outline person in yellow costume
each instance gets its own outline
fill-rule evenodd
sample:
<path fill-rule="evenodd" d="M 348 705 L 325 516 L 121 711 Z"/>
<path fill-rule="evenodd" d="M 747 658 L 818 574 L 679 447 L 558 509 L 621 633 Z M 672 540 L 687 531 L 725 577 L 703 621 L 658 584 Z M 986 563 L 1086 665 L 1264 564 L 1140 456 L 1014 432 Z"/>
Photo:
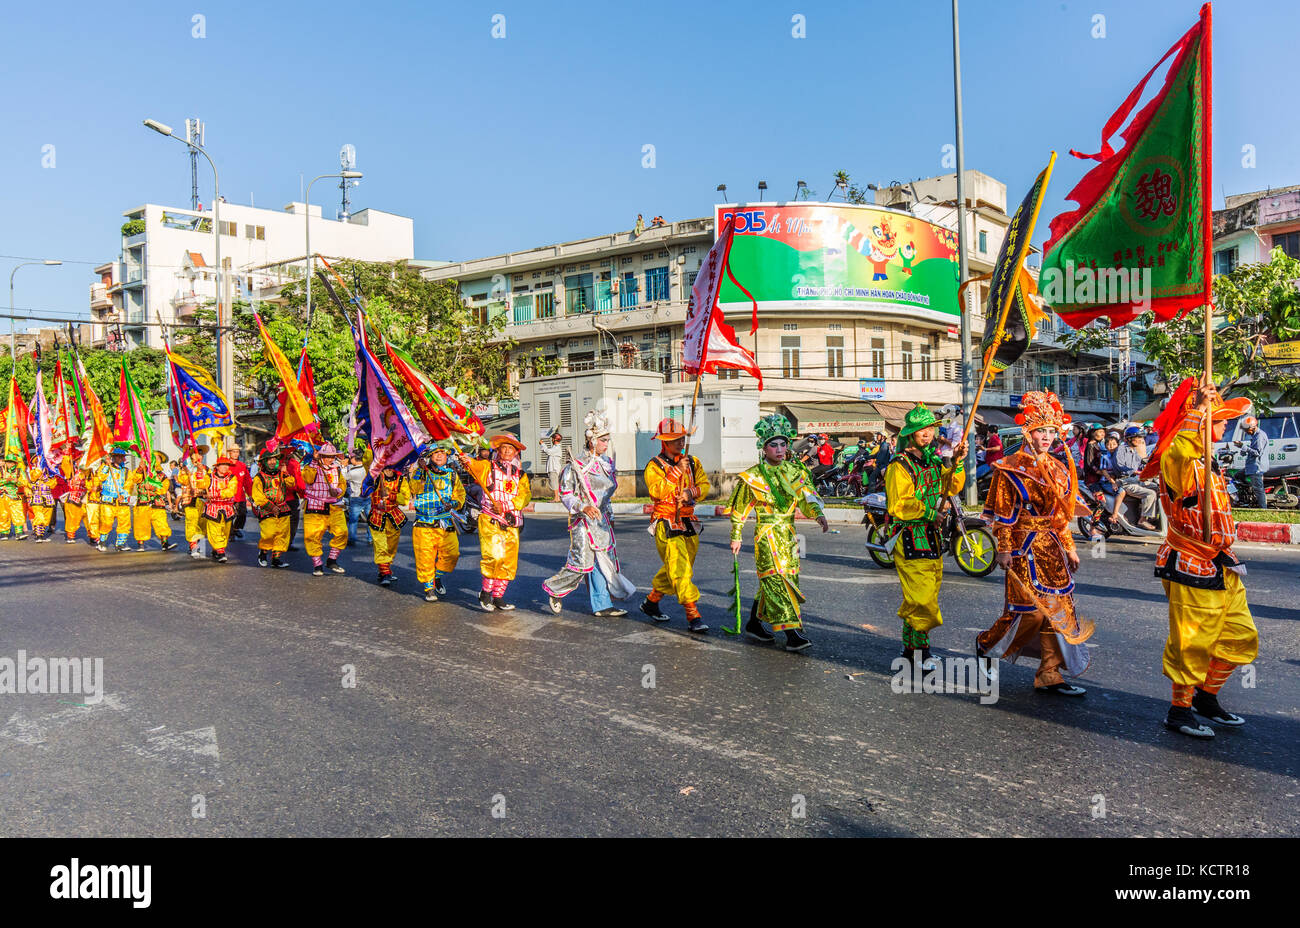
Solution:
<path fill-rule="evenodd" d="M 71 447 L 60 465 L 60 470 L 66 485 L 66 491 L 62 499 L 64 514 L 64 529 L 67 544 L 76 544 L 76 534 L 83 521 L 86 527 L 88 543 L 93 546 L 97 544 L 97 506 L 90 500 L 89 485 L 91 473 L 88 465 L 79 462 L 81 451 L 81 439 L 74 439 Z"/>
<path fill-rule="evenodd" d="M 282 569 L 290 566 L 282 560 L 282 554 L 287 551 L 290 539 L 290 511 L 289 490 L 296 487 L 301 491 L 302 485 L 282 464 L 280 447 L 276 439 L 270 439 L 259 456 L 259 472 L 251 481 L 251 493 L 259 520 L 259 543 L 258 566 L 269 567 Z"/>
<path fill-rule="evenodd" d="M 116 527 L 115 546 L 117 551 L 126 551 L 132 519 L 132 509 L 127 484 L 130 473 L 126 465 L 127 452 L 135 446 L 129 442 L 116 442 L 110 447 L 110 461 L 100 463 L 92 478 L 99 502 L 98 550 L 102 552 L 107 550 L 106 540 Z"/>
<path fill-rule="evenodd" d="M 204 523 L 205 504 L 204 500 L 210 480 L 211 474 L 204 462 L 204 458 L 210 447 L 205 443 L 187 442 L 183 450 L 185 460 L 178 474 L 177 481 L 180 490 L 179 503 L 184 512 L 185 538 L 189 546 L 189 553 L 192 558 L 201 558 L 203 554 L 199 550 L 199 543 L 206 535 Z"/>
<path fill-rule="evenodd" d="M 368 522 L 371 530 L 373 559 L 378 569 L 377 582 L 383 586 L 389 586 L 393 580 L 392 565 L 400 543 L 401 527 L 407 519 L 402 509 L 410 502 L 410 487 L 408 479 L 393 467 L 385 466 L 375 480 L 371 496 L 371 507 Z"/>
<path fill-rule="evenodd" d="M 233 460 L 223 455 L 218 458 L 211 471 L 207 487 L 204 493 L 203 523 L 205 535 L 211 549 L 210 556 L 215 562 L 223 564 L 227 562 L 226 548 L 237 514 L 237 502 L 241 489 L 241 479 Z"/>
<path fill-rule="evenodd" d="M 11 527 L 15 540 L 23 540 L 27 538 L 27 524 L 24 501 L 30 493 L 30 486 L 25 468 L 19 455 L 11 452 L 0 464 L 0 540 L 9 540 Z"/>
<path fill-rule="evenodd" d="M 673 594 L 682 605 L 692 632 L 701 633 L 708 631 L 698 609 L 699 591 L 693 581 L 693 566 L 698 552 L 700 524 L 694 513 L 695 502 L 706 497 L 711 487 L 699 459 L 683 452 L 687 431 L 677 420 L 666 418 L 659 422 L 655 439 L 661 442 L 661 451 L 646 466 L 643 476 L 653 505 L 649 530 L 654 537 L 662 566 L 652 579 L 652 590 L 640 605 L 641 611 L 657 622 L 667 622 L 670 618 L 662 612 L 659 603 L 665 595 Z"/>
<path fill-rule="evenodd" d="M 1224 479 L 1216 464 L 1209 477 L 1212 534 L 1208 543 L 1203 540 L 1202 492 L 1205 485 L 1203 430 L 1204 416 L 1211 415 L 1212 440 L 1221 441 L 1228 421 L 1243 414 L 1249 401 L 1243 398 L 1223 400 L 1212 384 L 1195 390 L 1190 377 L 1178 389 L 1154 427 L 1160 438 L 1141 477 L 1160 475 L 1160 499 L 1168 527 L 1166 538 L 1157 553 L 1155 575 L 1161 579 L 1169 604 L 1169 632 L 1163 656 L 1163 672 L 1172 682 L 1172 702 L 1164 725 L 1182 734 L 1199 738 L 1214 738 L 1214 730 L 1196 719 L 1198 715 L 1220 726 L 1240 727 L 1246 720 L 1222 708 L 1217 695 L 1238 666 L 1249 664 L 1257 657 L 1259 642 L 1242 579 L 1247 570 L 1231 550 L 1237 534 Z"/>
<path fill-rule="evenodd" d="M 914 660 L 918 651 L 925 671 L 937 667 L 930 653 L 929 632 L 943 624 L 938 601 L 943 572 L 943 546 L 938 522 L 945 497 L 960 493 L 965 483 L 964 463 L 966 448 L 964 440 L 953 449 L 952 467 L 946 468 L 933 445 L 938 423 L 932 411 L 920 403 L 907 414 L 899 436 L 898 448 L 885 471 L 886 503 L 894 540 L 893 559 L 904 597 L 897 613 L 902 620 L 903 657 Z"/>
<path fill-rule="evenodd" d="M 479 596 L 479 605 L 486 611 L 511 611 L 516 607 L 503 599 L 509 583 L 515 578 L 518 564 L 519 532 L 524 520 L 523 509 L 532 501 L 529 480 L 516 458 L 526 447 L 510 434 L 498 434 L 490 438 L 491 457 L 487 459 L 472 459 L 466 454 L 461 455 L 460 460 L 474 481 L 482 487 L 484 494 L 483 507 L 478 519 L 482 586 Z"/>
<path fill-rule="evenodd" d="M 39 454 L 32 453 L 28 473 L 30 495 L 29 499 L 32 527 L 36 543 L 46 543 L 50 541 L 50 526 L 53 518 L 56 499 L 55 494 L 59 491 L 60 477 L 56 474 L 52 475 L 45 472 Z"/>
<path fill-rule="evenodd" d="M 165 452 L 154 451 L 152 465 L 143 458 L 138 467 L 131 472 L 127 482 L 127 493 L 136 497 L 133 519 L 133 535 L 137 544 L 136 551 L 143 551 L 152 534 L 157 534 L 163 551 L 168 551 L 177 546 L 170 541 L 171 529 L 168 517 L 173 504 L 168 475 L 165 470 L 167 459 Z"/>
<path fill-rule="evenodd" d="M 347 511 L 344 499 L 347 489 L 341 466 L 343 457 L 330 442 L 324 442 L 313 454 L 312 463 L 300 467 L 304 486 L 305 513 L 303 519 L 305 548 L 312 560 L 314 576 L 323 576 L 325 568 L 336 574 L 345 573 L 344 568 L 338 564 L 338 558 L 347 544 Z M 323 537 L 327 531 L 331 536 L 329 555 L 322 566 L 324 552 Z"/>
<path fill-rule="evenodd" d="M 434 601 L 447 593 L 442 579 L 455 569 L 459 556 L 457 525 L 464 522 L 460 512 L 465 505 L 466 491 L 455 469 L 448 465 L 449 458 L 456 450 L 452 441 L 445 439 L 437 442 L 420 458 L 419 465 L 410 477 L 411 504 L 416 514 L 416 522 L 411 533 L 417 579 L 424 587 L 426 601 Z"/>

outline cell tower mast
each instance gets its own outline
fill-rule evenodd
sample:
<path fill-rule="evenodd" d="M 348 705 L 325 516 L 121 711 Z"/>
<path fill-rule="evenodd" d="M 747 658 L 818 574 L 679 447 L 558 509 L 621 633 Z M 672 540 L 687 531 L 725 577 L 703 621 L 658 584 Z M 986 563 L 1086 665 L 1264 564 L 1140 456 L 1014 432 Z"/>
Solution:
<path fill-rule="evenodd" d="M 355 179 L 341 178 L 339 186 L 342 192 L 342 204 L 337 216 L 340 221 L 347 221 L 350 215 L 350 204 L 349 189 L 360 182 Z M 356 154 L 355 147 L 350 144 L 345 144 L 340 151 L 340 166 L 342 171 L 354 171 L 356 166 Z"/>
<path fill-rule="evenodd" d="M 186 119 L 186 142 L 190 143 L 189 149 L 191 164 L 192 186 L 192 197 L 191 208 L 197 211 L 199 207 L 198 166 L 199 151 L 194 145 L 202 146 L 204 142 L 204 125 L 198 118 Z"/>

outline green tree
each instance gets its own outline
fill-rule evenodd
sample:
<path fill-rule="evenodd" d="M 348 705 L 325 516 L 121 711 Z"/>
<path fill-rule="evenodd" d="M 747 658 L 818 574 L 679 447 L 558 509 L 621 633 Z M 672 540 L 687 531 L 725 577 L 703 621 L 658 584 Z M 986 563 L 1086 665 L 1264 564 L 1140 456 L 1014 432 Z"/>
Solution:
<path fill-rule="evenodd" d="M 1300 404 L 1300 377 L 1267 365 L 1261 346 L 1300 338 L 1300 262 L 1274 248 L 1267 263 L 1241 264 L 1230 273 L 1214 279 L 1215 319 L 1213 334 L 1213 371 L 1216 382 L 1229 385 L 1237 394 L 1248 396 L 1262 412 L 1270 409 L 1270 387 L 1283 405 Z M 1199 376 L 1204 368 L 1204 310 L 1198 307 L 1179 320 L 1155 324 L 1152 312 L 1138 318 L 1133 343 L 1157 368 L 1159 375 L 1171 389 L 1188 376 Z M 1109 345 L 1111 333 L 1100 324 L 1093 324 L 1067 334 L 1062 341 L 1076 354 Z"/>
<path fill-rule="evenodd" d="M 126 360 L 145 409 L 150 411 L 167 408 L 165 353 L 155 349 L 137 348 L 125 353 L 103 349 L 89 348 L 78 352 L 85 367 L 88 381 L 103 405 L 106 416 L 112 426 L 116 408 L 122 359 Z M 34 353 L 20 350 L 14 372 L 22 396 L 29 404 L 35 392 L 36 359 Z M 55 373 L 56 359 L 53 350 L 43 352 L 41 364 L 42 381 L 47 401 L 52 403 L 56 395 Z M 0 352 L 0 373 L 9 370 L 9 349 L 6 344 Z M 65 349 L 65 375 L 69 374 L 68 357 Z"/>

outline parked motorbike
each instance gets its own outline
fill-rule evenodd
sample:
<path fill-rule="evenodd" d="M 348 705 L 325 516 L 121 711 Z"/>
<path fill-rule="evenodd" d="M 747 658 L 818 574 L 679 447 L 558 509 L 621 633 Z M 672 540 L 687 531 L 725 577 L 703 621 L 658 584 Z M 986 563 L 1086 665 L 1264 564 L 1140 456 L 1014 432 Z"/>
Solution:
<path fill-rule="evenodd" d="M 1222 451 L 1216 455 L 1227 477 L 1226 488 L 1234 507 L 1247 508 L 1263 508 L 1294 509 L 1300 506 L 1300 475 L 1271 476 L 1264 474 L 1264 487 L 1266 499 L 1262 505 L 1255 497 L 1255 489 L 1251 477 L 1246 476 L 1240 469 L 1234 469 L 1227 466 L 1233 459 L 1231 451 Z"/>
<path fill-rule="evenodd" d="M 965 514 L 958 496 L 950 496 L 945 500 L 940 517 L 940 537 L 945 548 L 954 558 L 962 571 L 971 577 L 985 577 L 994 569 L 997 550 L 995 539 L 982 518 Z M 872 560 L 881 567 L 893 567 L 893 550 L 897 537 L 887 512 L 885 493 L 868 493 L 857 500 L 864 508 L 863 524 L 867 527 L 867 549 Z"/>
<path fill-rule="evenodd" d="M 863 481 L 866 470 L 872 457 L 863 449 L 852 458 L 842 464 L 838 464 L 815 479 L 815 489 L 822 498 L 839 498 L 856 497 L 865 492 Z"/>
<path fill-rule="evenodd" d="M 1135 497 L 1126 495 L 1122 511 L 1117 514 L 1114 509 L 1117 492 L 1104 485 L 1104 490 L 1092 491 L 1081 485 L 1080 492 L 1090 504 L 1090 513 L 1086 516 L 1077 516 L 1076 526 L 1084 538 L 1091 538 L 1095 533 L 1107 538 L 1116 535 L 1125 535 L 1135 537 L 1158 537 L 1163 534 L 1163 530 L 1151 531 L 1140 527 L 1141 511 L 1140 501 Z M 1159 527 L 1163 522 L 1163 513 L 1158 507 L 1154 522 Z M 1156 487 L 1156 481 L 1145 481 L 1145 485 Z"/>

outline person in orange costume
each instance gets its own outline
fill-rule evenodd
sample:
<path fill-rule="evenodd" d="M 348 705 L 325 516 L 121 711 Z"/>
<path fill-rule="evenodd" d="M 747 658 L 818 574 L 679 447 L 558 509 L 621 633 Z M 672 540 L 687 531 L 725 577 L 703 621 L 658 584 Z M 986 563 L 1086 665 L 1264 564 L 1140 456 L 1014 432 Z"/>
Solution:
<path fill-rule="evenodd" d="M 667 417 L 659 423 L 655 438 L 661 442 L 661 451 L 647 465 L 643 474 L 648 493 L 653 501 L 650 531 L 653 535 L 662 566 L 652 579 L 652 590 L 640 605 L 640 610 L 658 622 L 667 622 L 670 618 L 662 612 L 659 603 L 665 595 L 673 594 L 683 606 L 690 631 L 700 633 L 708 631 L 697 606 L 700 593 L 693 581 L 693 566 L 698 552 L 700 523 L 694 516 L 694 504 L 709 493 L 710 483 L 697 457 L 682 452 L 688 431 L 676 420 Z"/>
<path fill-rule="evenodd" d="M 509 583 L 516 577 L 519 551 L 519 531 L 524 519 L 522 511 L 531 501 L 529 478 L 516 459 L 525 446 L 510 434 L 498 434 L 488 440 L 493 453 L 489 459 L 472 459 L 466 454 L 461 455 L 460 460 L 472 478 L 484 490 L 484 505 L 478 520 L 481 556 L 482 587 L 479 597 L 480 607 L 487 611 L 511 611 L 516 607 L 504 599 Z"/>

